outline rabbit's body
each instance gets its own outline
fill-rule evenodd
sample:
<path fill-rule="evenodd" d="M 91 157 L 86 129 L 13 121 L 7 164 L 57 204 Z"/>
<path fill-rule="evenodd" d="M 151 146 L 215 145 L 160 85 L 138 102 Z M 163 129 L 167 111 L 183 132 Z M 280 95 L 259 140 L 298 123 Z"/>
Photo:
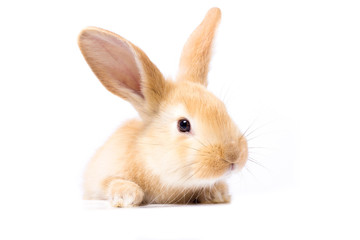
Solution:
<path fill-rule="evenodd" d="M 126 207 L 149 203 L 191 203 L 195 202 L 208 203 L 229 202 L 230 198 L 225 180 L 231 173 L 240 171 L 247 159 L 247 142 L 229 116 L 223 103 L 206 89 L 208 65 L 211 53 L 212 40 L 220 18 L 220 10 L 211 9 L 202 24 L 193 32 L 184 48 L 180 64 L 179 74 L 176 81 L 165 80 L 161 73 L 140 49 L 125 39 L 108 31 L 96 28 L 89 28 L 83 31 L 79 38 L 80 47 L 87 61 L 103 84 L 108 90 L 130 102 L 139 112 L 141 119 L 128 121 L 118 129 L 95 155 L 87 167 L 84 179 L 84 198 L 89 199 L 109 199 L 112 205 L 118 207 Z"/>

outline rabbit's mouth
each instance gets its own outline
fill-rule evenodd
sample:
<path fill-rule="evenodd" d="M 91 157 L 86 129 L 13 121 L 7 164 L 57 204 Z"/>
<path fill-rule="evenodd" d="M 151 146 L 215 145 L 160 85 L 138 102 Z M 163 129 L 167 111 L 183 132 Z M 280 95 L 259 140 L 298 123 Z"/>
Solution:
<path fill-rule="evenodd" d="M 228 168 L 228 170 L 225 174 L 225 176 L 229 176 L 234 173 L 238 172 L 242 169 L 242 165 L 241 167 L 238 163 L 231 163 Z"/>
<path fill-rule="evenodd" d="M 219 181 L 224 180 L 231 176 L 233 174 L 239 173 L 244 165 L 238 162 L 230 163 L 226 161 L 222 160 L 216 160 L 218 161 L 213 161 L 216 166 L 203 165 L 202 167 L 193 168 L 191 172 L 189 173 L 190 177 L 189 177 L 184 185 L 191 187 L 197 187 L 210 186 L 214 184 Z"/>
<path fill-rule="evenodd" d="M 197 156 L 196 161 L 198 164 L 194 166 L 193 173 L 194 171 L 194 178 L 201 179 L 221 179 L 229 176 L 234 173 L 239 172 L 244 166 L 247 160 L 248 156 L 248 151 L 247 144 L 246 140 L 243 138 L 238 141 L 234 141 L 226 144 L 215 144 L 207 146 L 201 148 Z"/>

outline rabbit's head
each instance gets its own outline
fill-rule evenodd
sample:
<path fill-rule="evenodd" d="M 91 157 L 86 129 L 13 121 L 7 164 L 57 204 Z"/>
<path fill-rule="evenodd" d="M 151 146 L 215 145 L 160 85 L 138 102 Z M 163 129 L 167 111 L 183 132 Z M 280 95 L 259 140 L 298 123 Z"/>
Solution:
<path fill-rule="evenodd" d="M 158 69 L 149 59 L 142 50 L 127 40 L 111 32 L 97 28 L 88 28 L 82 31 L 79 37 L 80 48 L 86 60 L 103 85 L 111 92 L 130 102 L 139 113 L 143 121 L 143 128 L 134 145 L 134 150 L 142 157 L 147 168 L 166 182 L 180 185 L 197 186 L 211 184 L 241 169 L 247 160 L 248 153 L 246 140 L 228 114 L 224 103 L 206 89 L 207 83 L 207 77 L 214 35 L 222 14 L 218 8 L 211 8 L 203 21 L 190 36 L 184 47 L 181 57 L 178 75 L 175 81 L 166 80 Z"/>

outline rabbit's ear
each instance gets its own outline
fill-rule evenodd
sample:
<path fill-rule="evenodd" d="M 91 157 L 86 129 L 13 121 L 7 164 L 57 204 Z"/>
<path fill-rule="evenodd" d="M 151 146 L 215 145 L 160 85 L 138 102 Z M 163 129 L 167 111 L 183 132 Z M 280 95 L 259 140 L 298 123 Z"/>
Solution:
<path fill-rule="evenodd" d="M 111 32 L 93 27 L 84 29 L 80 34 L 78 41 L 81 51 L 90 67 L 101 82 L 108 90 L 114 94 L 123 98 L 131 103 L 142 116 L 150 114 L 157 111 L 158 106 L 164 94 L 166 82 L 162 74 L 141 49 L 137 47 L 125 39 Z"/>
<path fill-rule="evenodd" d="M 211 56 L 213 41 L 216 30 L 221 18 L 221 13 L 220 9 L 216 8 L 211 8 L 208 12 L 201 24 L 195 29 L 188 39 L 183 49 L 182 54 L 180 60 L 179 68 L 179 72 L 177 76 L 177 80 L 181 81 L 186 80 L 203 84 L 203 85 L 207 86 L 207 76 L 208 72 L 209 64 Z"/>

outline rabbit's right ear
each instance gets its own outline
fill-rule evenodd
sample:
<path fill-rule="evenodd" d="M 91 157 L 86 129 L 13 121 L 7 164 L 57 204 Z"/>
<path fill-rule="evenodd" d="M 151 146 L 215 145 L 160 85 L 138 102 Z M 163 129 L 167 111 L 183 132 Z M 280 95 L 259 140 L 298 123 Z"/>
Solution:
<path fill-rule="evenodd" d="M 166 83 L 162 74 L 141 49 L 125 39 L 109 31 L 93 27 L 84 29 L 80 34 L 78 41 L 81 51 L 90 67 L 101 82 L 110 92 L 128 101 L 134 106 L 141 116 L 148 115 L 157 111 L 159 104 L 165 93 Z"/>
<path fill-rule="evenodd" d="M 220 22 L 221 16 L 221 12 L 219 8 L 213 8 L 209 10 L 201 24 L 195 29 L 188 39 L 183 49 L 180 60 L 179 68 L 179 72 L 177 78 L 180 81 L 189 81 L 199 83 L 205 86 L 208 84 L 207 79 L 212 50 L 213 42 L 216 30 Z"/>

